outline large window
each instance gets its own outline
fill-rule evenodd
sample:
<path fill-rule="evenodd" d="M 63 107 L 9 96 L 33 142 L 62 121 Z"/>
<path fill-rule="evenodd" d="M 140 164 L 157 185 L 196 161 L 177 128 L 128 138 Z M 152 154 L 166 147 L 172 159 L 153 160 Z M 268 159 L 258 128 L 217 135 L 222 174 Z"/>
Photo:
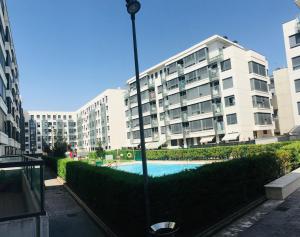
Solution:
<path fill-rule="evenodd" d="M 233 95 L 231 96 L 229 96 L 224 98 L 225 102 L 225 107 L 234 106 L 235 104 L 235 96 Z"/>
<path fill-rule="evenodd" d="M 258 108 L 270 108 L 270 101 L 268 97 L 258 96 L 252 96 L 253 107 Z"/>
<path fill-rule="evenodd" d="M 232 77 L 224 79 L 223 80 L 223 89 L 228 89 L 233 87 L 233 81 Z"/>
<path fill-rule="evenodd" d="M 168 111 L 169 115 L 171 119 L 175 119 L 180 118 L 181 114 L 181 108 L 176 108 L 178 109 L 175 109 Z"/>
<path fill-rule="evenodd" d="M 255 120 L 255 124 L 258 125 L 267 125 L 272 124 L 272 117 L 270 113 L 255 113 L 254 116 Z"/>
<path fill-rule="evenodd" d="M 190 123 L 190 127 L 192 132 L 200 131 L 204 130 L 208 130 L 213 129 L 213 118 L 209 118 L 207 119 L 198 120 L 192 121 Z"/>
<path fill-rule="evenodd" d="M 300 56 L 299 56 L 292 58 L 292 60 L 293 70 L 297 70 L 300 69 Z"/>
<path fill-rule="evenodd" d="M 236 113 L 234 114 L 230 114 L 226 116 L 227 120 L 227 123 L 228 125 L 232 125 L 237 124 L 237 114 Z"/>
<path fill-rule="evenodd" d="M 256 90 L 264 92 L 268 92 L 268 87 L 267 82 L 262 80 L 256 79 L 251 79 L 250 82 L 251 86 L 251 90 Z"/>
<path fill-rule="evenodd" d="M 212 102 L 210 101 L 207 101 L 203 102 L 191 105 L 188 106 L 188 115 L 191 116 L 204 113 L 212 112 Z"/>
<path fill-rule="evenodd" d="M 193 71 L 185 75 L 185 80 L 187 84 L 192 83 L 192 82 L 207 78 L 208 76 L 208 70 L 207 66 L 204 67 L 199 69 L 195 71 Z"/>
<path fill-rule="evenodd" d="M 227 60 L 226 60 L 222 62 L 221 63 L 221 71 L 226 71 L 231 69 L 231 60 L 229 59 Z"/>
<path fill-rule="evenodd" d="M 178 93 L 168 96 L 169 105 L 177 104 L 180 103 L 180 95 L 181 94 Z"/>
<path fill-rule="evenodd" d="M 208 84 L 204 84 L 206 85 L 203 85 L 187 90 L 187 99 L 190 100 L 198 98 L 204 96 L 210 95 L 210 85 Z"/>
<path fill-rule="evenodd" d="M 298 33 L 289 37 L 290 45 L 291 48 L 296 47 L 300 45 L 300 33 Z"/>
<path fill-rule="evenodd" d="M 150 103 L 145 103 L 147 104 L 143 104 L 142 107 L 142 112 L 145 113 L 150 111 Z"/>
<path fill-rule="evenodd" d="M 174 124 L 170 125 L 170 129 L 171 133 L 176 134 L 182 133 L 182 123 L 176 123 L 178 124 Z"/>
<path fill-rule="evenodd" d="M 167 66 L 167 69 L 168 75 L 172 74 L 176 72 L 177 72 L 177 63 L 175 63 L 177 62 L 173 63 Z"/>
<path fill-rule="evenodd" d="M 264 65 L 257 63 L 253 61 L 252 61 L 250 62 L 249 63 L 249 71 L 250 73 L 254 73 L 262 76 L 266 76 L 266 69 Z"/>
<path fill-rule="evenodd" d="M 184 63 L 184 67 L 188 67 L 194 65 L 196 62 L 195 53 L 192 54 L 188 56 L 183 59 Z"/>
<path fill-rule="evenodd" d="M 147 90 L 142 92 L 141 93 L 141 100 L 148 100 L 149 98 L 149 91 Z"/>
<path fill-rule="evenodd" d="M 298 80 L 295 80 L 295 90 L 296 92 L 300 92 L 300 79 L 296 79 Z"/>
<path fill-rule="evenodd" d="M 177 88 L 178 88 L 178 78 L 174 78 L 176 79 L 173 79 L 169 81 L 167 81 L 167 89 L 170 90 Z"/>

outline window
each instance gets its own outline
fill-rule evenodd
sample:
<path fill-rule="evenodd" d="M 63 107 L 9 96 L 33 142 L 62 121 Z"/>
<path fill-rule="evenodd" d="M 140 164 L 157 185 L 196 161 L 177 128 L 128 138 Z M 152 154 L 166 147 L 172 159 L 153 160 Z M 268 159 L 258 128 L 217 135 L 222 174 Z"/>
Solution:
<path fill-rule="evenodd" d="M 300 115 L 300 102 L 297 102 L 298 111 L 298 115 Z"/>
<path fill-rule="evenodd" d="M 236 113 L 234 114 L 230 114 L 226 116 L 227 118 L 227 124 L 230 125 L 237 124 L 237 114 Z"/>
<path fill-rule="evenodd" d="M 163 89 L 162 85 L 161 85 L 157 87 L 158 94 L 162 93 Z"/>
<path fill-rule="evenodd" d="M 194 65 L 196 62 L 195 54 L 194 53 L 184 58 L 183 59 L 184 63 L 184 67 L 188 67 Z"/>
<path fill-rule="evenodd" d="M 256 90 L 264 92 L 268 92 L 268 87 L 267 82 L 262 80 L 256 79 L 251 79 L 250 82 L 251 86 L 251 90 Z"/>
<path fill-rule="evenodd" d="M 196 58 L 197 62 L 200 62 L 206 60 L 207 56 L 207 48 L 203 48 L 196 52 Z"/>
<path fill-rule="evenodd" d="M 254 73 L 262 76 L 266 76 L 266 69 L 264 65 L 251 61 L 250 63 L 249 61 L 249 71 L 250 73 Z"/>
<path fill-rule="evenodd" d="M 290 47 L 291 48 L 296 47 L 300 45 L 300 33 L 298 33 L 289 37 Z"/>
<path fill-rule="evenodd" d="M 292 58 L 293 70 L 297 70 L 300 69 L 300 56 Z"/>
<path fill-rule="evenodd" d="M 163 126 L 161 128 L 161 134 L 165 134 L 166 132 L 166 128 L 167 127 Z"/>
<path fill-rule="evenodd" d="M 181 108 L 176 108 L 178 109 L 175 109 L 168 111 L 169 115 L 171 119 L 175 119 L 180 118 L 181 114 Z"/>
<path fill-rule="evenodd" d="M 173 63 L 167 66 L 168 75 L 172 74 L 176 72 L 177 72 L 177 63 L 175 63 L 177 62 Z"/>
<path fill-rule="evenodd" d="M 223 89 L 228 89 L 233 87 L 233 81 L 232 77 L 224 79 L 223 80 Z"/>
<path fill-rule="evenodd" d="M 163 99 L 160 99 L 159 102 L 159 107 L 163 107 Z"/>
<path fill-rule="evenodd" d="M 187 90 L 187 99 L 190 100 L 198 98 L 204 96 L 210 95 L 210 84 L 206 84 L 204 85 L 203 85 Z"/>
<path fill-rule="evenodd" d="M 229 96 L 224 98 L 225 102 L 225 107 L 234 106 L 235 104 L 235 96 L 233 95 L 231 96 Z"/>
<path fill-rule="evenodd" d="M 180 123 L 176 124 L 174 124 L 170 125 L 170 129 L 171 133 L 176 134 L 182 133 L 182 124 Z"/>
<path fill-rule="evenodd" d="M 222 62 L 221 63 L 221 69 L 222 73 L 224 71 L 226 71 L 231 69 L 231 60 L 229 59 L 227 60 L 226 60 Z"/>
<path fill-rule="evenodd" d="M 258 96 L 254 96 L 252 97 L 253 107 L 258 108 L 270 108 L 270 101 L 268 97 Z"/>
<path fill-rule="evenodd" d="M 178 88 L 178 78 L 175 78 L 175 79 L 168 81 L 167 82 L 167 89 L 170 90 L 177 88 Z"/>
<path fill-rule="evenodd" d="M 180 95 L 181 94 L 178 93 L 168 96 L 169 105 L 171 105 L 175 104 L 180 103 Z"/>
<path fill-rule="evenodd" d="M 207 101 L 203 102 L 191 105 L 188 106 L 188 115 L 191 116 L 199 114 L 212 112 L 212 102 L 210 101 Z"/>
<path fill-rule="evenodd" d="M 300 79 L 296 79 L 298 80 L 295 80 L 295 88 L 296 92 L 300 92 Z"/>
<path fill-rule="evenodd" d="M 258 125 L 267 125 L 272 124 L 272 117 L 270 113 L 255 113 L 254 116 L 255 120 L 255 124 Z"/>
<path fill-rule="evenodd" d="M 147 104 L 143 104 L 142 107 L 142 112 L 145 113 L 150 111 L 150 103 L 145 103 Z"/>

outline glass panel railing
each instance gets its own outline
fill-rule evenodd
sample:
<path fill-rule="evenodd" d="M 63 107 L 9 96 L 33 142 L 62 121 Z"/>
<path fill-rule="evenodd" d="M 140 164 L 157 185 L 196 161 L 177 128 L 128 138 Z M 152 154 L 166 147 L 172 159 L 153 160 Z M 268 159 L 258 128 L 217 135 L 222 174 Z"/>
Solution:
<path fill-rule="evenodd" d="M 10 156 L 8 157 L 0 157 L 0 209 L 1 207 L 0 216 L 0 221 L 15 219 L 25 218 L 28 216 L 37 216 L 45 214 L 44 207 L 44 190 L 43 167 L 43 160 L 22 156 Z"/>

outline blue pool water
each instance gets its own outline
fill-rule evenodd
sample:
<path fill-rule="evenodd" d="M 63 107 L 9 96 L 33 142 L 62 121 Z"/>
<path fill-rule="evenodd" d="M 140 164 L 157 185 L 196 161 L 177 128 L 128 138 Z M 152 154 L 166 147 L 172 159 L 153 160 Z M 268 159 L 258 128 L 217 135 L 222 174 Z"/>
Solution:
<path fill-rule="evenodd" d="M 156 177 L 166 175 L 177 173 L 185 170 L 198 168 L 202 165 L 198 164 L 173 164 L 153 163 L 148 163 L 148 172 L 149 176 L 151 176 Z M 142 163 L 135 163 L 137 164 L 123 165 L 122 165 L 115 167 L 115 169 L 120 170 L 131 173 L 142 174 Z"/>

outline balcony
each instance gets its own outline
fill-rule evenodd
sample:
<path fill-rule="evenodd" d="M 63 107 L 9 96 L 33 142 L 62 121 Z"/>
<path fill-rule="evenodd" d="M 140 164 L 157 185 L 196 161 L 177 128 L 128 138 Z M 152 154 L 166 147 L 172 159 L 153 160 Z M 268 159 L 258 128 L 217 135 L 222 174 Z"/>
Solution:
<path fill-rule="evenodd" d="M 0 235 L 7 236 L 23 236 L 21 237 L 38 236 L 46 237 L 49 235 L 48 230 L 48 220 L 44 208 L 44 164 L 43 160 L 24 156 L 8 156 L 4 157 L 0 157 L 0 204 L 1 208 L 0 217 Z"/>
<path fill-rule="evenodd" d="M 223 52 L 221 51 L 220 50 L 219 54 L 213 57 L 209 57 L 208 60 L 208 61 L 210 64 L 213 63 L 221 61 L 223 61 L 224 56 L 223 58 Z"/>
<path fill-rule="evenodd" d="M 219 79 L 219 72 L 214 70 L 209 70 L 209 76 L 210 82 L 218 81 Z"/>
<path fill-rule="evenodd" d="M 217 122 L 216 125 L 216 130 L 217 134 L 224 134 L 225 133 L 224 126 L 224 122 L 223 121 L 221 122 Z"/>
<path fill-rule="evenodd" d="M 187 122 L 188 120 L 188 113 L 186 112 L 182 112 L 182 120 L 183 122 Z"/>
<path fill-rule="evenodd" d="M 186 83 L 184 82 L 186 81 L 180 81 L 179 84 L 179 91 L 181 91 L 185 90 Z"/>
<path fill-rule="evenodd" d="M 212 89 L 212 96 L 213 98 L 217 98 L 221 96 L 220 90 L 219 86 L 214 86 Z"/>
<path fill-rule="evenodd" d="M 215 116 L 219 116 L 223 114 L 222 104 L 213 104 L 213 111 Z"/>

